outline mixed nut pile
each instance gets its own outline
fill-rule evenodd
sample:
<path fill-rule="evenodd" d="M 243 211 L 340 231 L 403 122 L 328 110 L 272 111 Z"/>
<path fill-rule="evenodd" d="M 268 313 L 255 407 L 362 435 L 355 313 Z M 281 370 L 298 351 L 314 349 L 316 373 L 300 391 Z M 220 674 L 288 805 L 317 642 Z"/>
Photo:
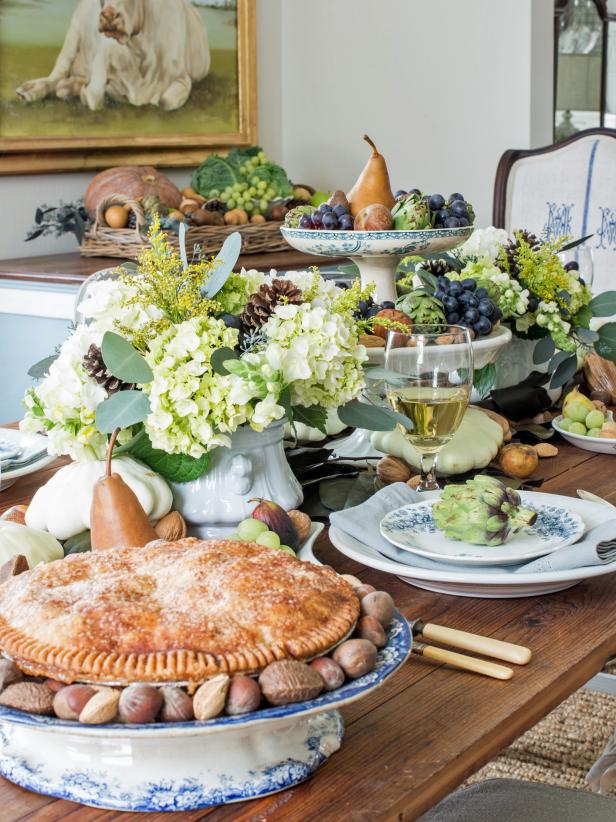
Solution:
<path fill-rule="evenodd" d="M 143 683 L 135 683 L 123 688 L 76 683 L 68 685 L 54 680 L 28 677 L 9 659 L 0 659 L 0 705 L 33 714 L 53 716 L 90 725 L 98 725 L 118 721 L 129 724 L 168 722 L 205 721 L 223 714 L 234 716 L 250 713 L 268 705 L 279 706 L 314 699 L 324 691 L 332 691 L 342 686 L 346 679 L 357 679 L 375 668 L 378 650 L 387 644 L 386 631 L 393 617 L 394 603 L 390 595 L 350 575 L 342 575 L 352 586 L 361 602 L 361 614 L 353 637 L 340 643 L 330 655 L 318 658 L 309 663 L 293 660 L 281 660 L 270 663 L 257 678 L 243 675 L 231 676 L 219 674 L 204 682 L 192 694 L 185 688 L 172 685 L 156 686 Z"/>

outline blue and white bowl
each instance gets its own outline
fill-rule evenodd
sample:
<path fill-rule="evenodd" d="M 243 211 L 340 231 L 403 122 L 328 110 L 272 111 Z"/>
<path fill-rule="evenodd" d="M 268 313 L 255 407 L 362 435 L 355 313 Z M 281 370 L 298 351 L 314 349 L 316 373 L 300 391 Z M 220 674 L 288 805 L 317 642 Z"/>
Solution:
<path fill-rule="evenodd" d="M 379 651 L 375 670 L 311 701 L 264 709 L 244 716 L 226 716 L 203 722 L 136 725 L 117 724 L 92 726 L 0 708 L 0 775 L 29 790 L 99 808 L 129 811 L 186 811 L 255 798 L 286 789 L 308 778 L 341 744 L 345 728 L 338 709 L 374 691 L 405 662 L 411 650 L 412 638 L 407 621 L 397 612 L 389 629 L 387 646 Z"/>
<path fill-rule="evenodd" d="M 414 230 L 364 231 L 334 231 L 297 229 L 282 226 L 281 231 L 284 238 L 291 246 L 299 251 L 320 256 L 340 256 L 357 257 L 398 255 L 404 256 L 413 254 L 423 256 L 450 250 L 460 245 L 468 239 L 473 231 L 473 226 L 453 228 Z"/>

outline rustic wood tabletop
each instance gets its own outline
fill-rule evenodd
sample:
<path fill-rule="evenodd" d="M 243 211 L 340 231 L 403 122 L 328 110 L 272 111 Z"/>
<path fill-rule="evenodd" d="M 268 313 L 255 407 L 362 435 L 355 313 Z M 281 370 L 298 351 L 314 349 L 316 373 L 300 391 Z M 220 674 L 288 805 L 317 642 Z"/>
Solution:
<path fill-rule="evenodd" d="M 525 599 L 491 600 L 453 597 L 424 591 L 345 559 L 323 536 L 314 553 L 341 572 L 353 573 L 380 589 L 389 590 L 405 617 L 416 617 L 530 646 L 534 654 L 530 664 L 516 669 L 512 681 L 499 681 L 442 667 L 415 655 L 378 691 L 343 710 L 347 733 L 341 749 L 305 784 L 267 798 L 213 809 L 181 813 L 173 817 L 181 822 L 233 820 L 237 822 L 273 822 L 415 820 L 471 774 L 593 676 L 616 651 L 616 576 L 612 575 L 586 582 L 560 593 Z M 589 490 L 616 504 L 616 477 L 614 456 L 592 454 L 559 442 L 559 456 L 541 461 L 542 491 L 574 496 L 578 488 Z M 0 817 L 3 822 L 57 822 L 128 822 L 132 814 L 94 809 L 31 793 L 0 779 Z M 58 464 L 21 480 L 0 495 L 0 509 L 29 502 L 35 490 L 51 476 Z M 150 820 L 170 819 L 163 813 L 144 815 Z"/>

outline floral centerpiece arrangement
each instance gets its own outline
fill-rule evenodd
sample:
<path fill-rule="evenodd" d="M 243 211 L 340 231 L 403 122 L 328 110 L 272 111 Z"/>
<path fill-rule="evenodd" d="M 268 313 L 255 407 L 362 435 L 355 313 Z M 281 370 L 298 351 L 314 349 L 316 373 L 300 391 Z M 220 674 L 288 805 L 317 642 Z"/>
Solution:
<path fill-rule="evenodd" d="M 512 238 L 504 230 L 491 227 L 475 231 L 464 245 L 438 259 L 420 262 L 404 281 L 403 285 L 417 272 L 435 297 L 444 303 L 446 314 L 448 284 L 454 281 L 474 281 L 477 293 L 486 295 L 498 309 L 499 319 L 509 325 L 514 335 L 522 339 L 537 341 L 533 360 L 537 364 L 548 362 L 550 388 L 558 387 L 567 383 L 576 371 L 578 359 L 593 348 L 604 358 L 616 361 L 616 323 L 606 323 L 596 330 L 591 327 L 592 318 L 616 315 L 616 292 L 605 292 L 594 297 L 585 282 L 576 262 L 563 263 L 558 254 L 577 245 L 566 240 L 543 241 L 523 230 L 515 231 Z M 465 306 L 461 306 L 454 319 L 465 325 Z"/>
<path fill-rule="evenodd" d="M 150 230 L 151 247 L 143 251 L 137 271 L 117 270 L 116 279 L 92 282 L 80 311 L 88 320 L 77 326 L 56 355 L 42 362 L 41 381 L 27 392 L 22 430 L 47 432 L 50 453 L 67 454 L 79 461 L 104 458 L 110 435 L 117 430 L 117 452 L 129 452 L 172 481 L 192 480 L 207 471 L 210 450 L 230 445 L 231 434 L 244 425 L 260 432 L 276 421 L 286 419 L 324 429 L 328 409 L 336 409 L 347 424 L 369 427 L 371 414 L 374 427 L 394 428 L 395 412 L 357 402 L 364 387 L 363 363 L 368 357 L 358 338 L 372 320 L 363 318 L 358 307 L 369 296 L 358 283 L 345 290 L 322 278 L 317 271 L 291 273 L 284 279 L 254 271 L 231 272 L 239 253 L 240 235 L 231 235 L 217 259 L 190 263 L 170 247 L 156 222 Z"/>

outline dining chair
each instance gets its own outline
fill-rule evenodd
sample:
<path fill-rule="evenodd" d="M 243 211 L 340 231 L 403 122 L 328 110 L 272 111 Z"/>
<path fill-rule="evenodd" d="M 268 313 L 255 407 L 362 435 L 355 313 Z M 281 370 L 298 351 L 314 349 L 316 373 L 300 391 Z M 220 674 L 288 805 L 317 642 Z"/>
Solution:
<path fill-rule="evenodd" d="M 420 818 L 418 822 L 512 822 L 578 822 L 613 822 L 616 818 L 616 798 L 597 795 L 589 792 L 511 779 L 491 779 L 454 792 Z"/>
<path fill-rule="evenodd" d="M 592 252 L 594 267 L 593 291 L 599 292 L 616 286 L 616 129 L 595 128 L 579 132 L 560 143 L 535 149 L 522 150 L 510 149 L 503 154 L 498 164 L 495 181 L 493 208 L 493 224 L 510 232 L 518 228 L 530 230 L 539 237 L 550 239 L 566 236 L 576 239 L 592 234 L 586 245 Z"/>

